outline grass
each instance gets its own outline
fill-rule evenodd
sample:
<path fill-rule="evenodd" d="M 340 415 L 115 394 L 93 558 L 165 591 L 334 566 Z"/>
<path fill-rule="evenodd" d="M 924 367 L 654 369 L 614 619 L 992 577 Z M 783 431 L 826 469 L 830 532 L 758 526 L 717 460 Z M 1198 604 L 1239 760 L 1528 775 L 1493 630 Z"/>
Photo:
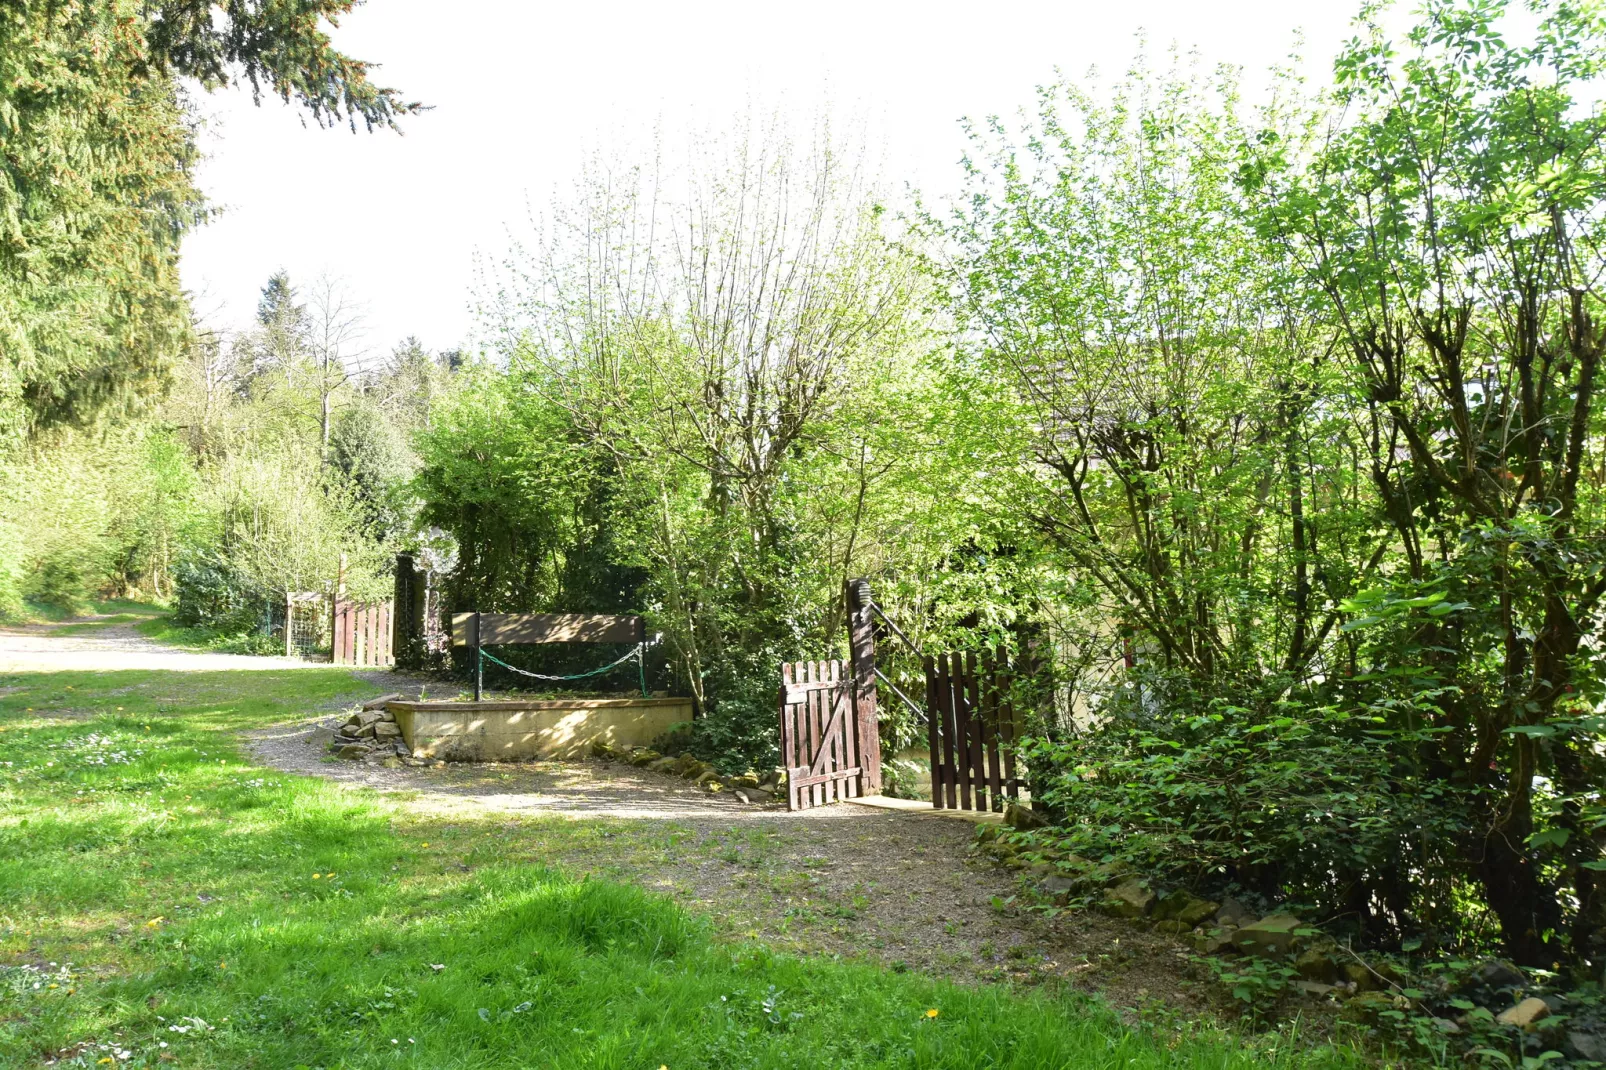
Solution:
<path fill-rule="evenodd" d="M 186 627 L 176 624 L 166 612 L 144 617 L 134 624 L 135 631 L 146 638 L 171 646 L 196 651 L 275 655 L 284 653 L 282 641 L 253 631 L 231 633 L 204 626 Z"/>
<path fill-rule="evenodd" d="M 235 733 L 370 695 L 374 689 L 335 669 L 276 672 L 22 674 L 0 678 L 0 1066 L 571 1068 L 747 1067 L 1202 1068 L 1353 1066 L 1360 1061 L 1334 1050 L 1306 1051 L 1279 1037 L 1252 1043 L 1214 1031 L 1130 1028 L 1090 999 L 953 984 L 853 963 L 778 955 L 759 945 L 718 942 L 706 921 L 638 888 L 508 859 L 521 823 L 421 818 L 385 798 L 255 767 L 241 757 Z M 589 836 L 587 822 L 529 821 L 547 835 Z"/>

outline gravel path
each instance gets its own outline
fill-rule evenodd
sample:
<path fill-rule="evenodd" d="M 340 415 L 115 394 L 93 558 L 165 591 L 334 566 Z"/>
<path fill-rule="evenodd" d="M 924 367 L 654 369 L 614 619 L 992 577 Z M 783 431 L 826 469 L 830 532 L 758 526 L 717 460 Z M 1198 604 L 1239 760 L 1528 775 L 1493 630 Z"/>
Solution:
<path fill-rule="evenodd" d="M 0 630 L 0 672 L 159 670 L 180 672 L 209 671 L 250 671 L 329 667 L 326 663 L 305 662 L 299 659 L 190 651 L 158 644 L 138 633 L 130 623 L 111 624 L 87 634 L 53 635 L 61 625 L 10 626 Z M 95 621 L 91 616 L 66 623 L 73 626 Z"/>

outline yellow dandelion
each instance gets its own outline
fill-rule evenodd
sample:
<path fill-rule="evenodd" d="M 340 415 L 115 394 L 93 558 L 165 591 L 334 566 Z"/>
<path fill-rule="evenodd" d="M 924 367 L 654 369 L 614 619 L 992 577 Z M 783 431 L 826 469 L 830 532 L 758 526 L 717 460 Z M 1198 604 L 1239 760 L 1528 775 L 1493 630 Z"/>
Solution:
<path fill-rule="evenodd" d="M 931 1008 L 926 1011 L 925 1016 L 930 1020 L 939 1016 L 939 1010 L 935 1008 Z"/>
<path fill-rule="evenodd" d="M 326 875 L 327 879 L 331 879 L 331 880 L 335 878 L 336 874 L 331 872 Z"/>
<path fill-rule="evenodd" d="M 55 983 L 48 984 L 48 989 L 56 989 L 60 986 Z"/>
<path fill-rule="evenodd" d="M 226 969 L 227 967 L 226 962 L 220 961 L 219 965 L 219 969 Z"/>
<path fill-rule="evenodd" d="M 428 841 L 422 843 L 422 847 L 427 849 L 430 845 Z"/>
<path fill-rule="evenodd" d="M 322 874 L 317 873 L 312 874 L 312 879 L 315 880 L 321 879 Z"/>
<path fill-rule="evenodd" d="M 119 706 L 115 708 L 120 712 L 124 710 L 124 707 L 120 706 Z"/>
<path fill-rule="evenodd" d="M 114 1059 L 110 1057 L 105 1057 L 97 1061 L 97 1065 L 113 1064 Z"/>
<path fill-rule="evenodd" d="M 163 917 L 159 916 L 152 919 L 146 923 L 148 927 L 158 927 L 159 925 L 164 919 Z"/>

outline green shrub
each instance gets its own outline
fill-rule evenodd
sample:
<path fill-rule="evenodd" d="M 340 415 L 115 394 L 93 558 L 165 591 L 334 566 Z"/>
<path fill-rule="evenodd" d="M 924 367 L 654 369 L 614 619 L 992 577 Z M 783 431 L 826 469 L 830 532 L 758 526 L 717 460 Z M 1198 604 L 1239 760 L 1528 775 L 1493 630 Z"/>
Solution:
<path fill-rule="evenodd" d="M 1463 841 L 1472 819 L 1471 793 L 1431 764 L 1440 690 L 1429 686 L 1375 689 L 1368 702 L 1343 693 L 1322 704 L 1283 697 L 1236 703 L 1230 695 L 1203 695 L 1179 678 L 1148 672 L 1110 703 L 1106 722 L 1074 740 L 1034 743 L 1025 755 L 1029 766 L 1050 771 L 1045 801 L 1065 819 L 1059 834 L 1066 849 L 1095 860 L 1123 860 L 1156 877 L 1216 892 L 1249 893 L 1269 903 L 1290 903 L 1371 945 L 1395 945 L 1411 935 L 1436 928 L 1450 941 L 1466 928 L 1468 873 Z"/>

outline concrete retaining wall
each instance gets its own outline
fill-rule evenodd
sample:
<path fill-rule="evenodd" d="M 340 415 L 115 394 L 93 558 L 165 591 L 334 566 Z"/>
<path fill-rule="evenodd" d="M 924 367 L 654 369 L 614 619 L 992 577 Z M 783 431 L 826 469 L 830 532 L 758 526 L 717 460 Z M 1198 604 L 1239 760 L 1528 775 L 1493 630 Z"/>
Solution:
<path fill-rule="evenodd" d="M 386 705 L 400 727 L 405 742 L 414 757 L 464 761 L 584 757 L 595 741 L 618 747 L 646 745 L 675 725 L 692 719 L 691 699 L 630 698 L 479 702 L 420 702 L 392 701 Z"/>

